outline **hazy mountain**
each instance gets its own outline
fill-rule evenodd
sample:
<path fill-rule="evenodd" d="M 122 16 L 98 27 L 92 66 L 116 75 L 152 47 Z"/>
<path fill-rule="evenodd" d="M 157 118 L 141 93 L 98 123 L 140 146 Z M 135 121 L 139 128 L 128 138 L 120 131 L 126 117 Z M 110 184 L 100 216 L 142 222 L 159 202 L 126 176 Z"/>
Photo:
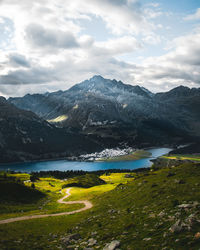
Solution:
<path fill-rule="evenodd" d="M 97 150 L 102 148 L 83 135 L 78 135 L 68 131 L 65 129 L 57 128 L 40 118 L 35 114 L 29 111 L 20 110 L 13 105 L 7 102 L 5 98 L 0 97 L 0 162 L 19 161 L 26 160 L 30 160 L 54 158 L 66 156 L 75 155 L 88 152 L 92 152 L 96 149 Z"/>
<path fill-rule="evenodd" d="M 27 95 L 21 98 L 10 98 L 9 101 L 20 108 L 33 111 L 38 115 L 59 127 L 66 127 L 78 133 L 89 135 L 93 139 L 106 145 L 116 145 L 122 142 L 125 142 L 131 145 L 152 145 L 170 143 L 178 143 L 184 138 L 191 136 L 200 136 L 200 132 L 197 128 L 199 125 L 200 120 L 198 108 L 200 93 L 200 89 L 191 89 L 184 87 L 180 87 L 165 93 L 154 94 L 142 87 L 138 86 L 126 85 L 120 81 L 105 79 L 100 76 L 95 76 L 90 79 L 75 85 L 68 90 L 44 94 Z"/>

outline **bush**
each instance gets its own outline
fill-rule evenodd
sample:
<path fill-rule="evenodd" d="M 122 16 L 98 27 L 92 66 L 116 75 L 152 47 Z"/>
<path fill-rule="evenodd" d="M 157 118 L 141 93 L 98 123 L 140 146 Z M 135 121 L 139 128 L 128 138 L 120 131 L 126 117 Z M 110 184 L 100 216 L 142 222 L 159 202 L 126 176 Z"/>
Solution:
<path fill-rule="evenodd" d="M 79 187 L 89 188 L 94 186 L 101 185 L 105 184 L 105 181 L 99 178 L 97 175 L 93 174 L 87 174 L 83 176 L 74 177 L 76 178 L 69 179 L 68 183 L 65 184 L 61 187 L 63 188 L 70 187 L 74 186 Z"/>
<path fill-rule="evenodd" d="M 35 182 L 40 179 L 36 176 L 35 175 L 31 175 L 30 178 L 31 183 L 32 182 Z"/>

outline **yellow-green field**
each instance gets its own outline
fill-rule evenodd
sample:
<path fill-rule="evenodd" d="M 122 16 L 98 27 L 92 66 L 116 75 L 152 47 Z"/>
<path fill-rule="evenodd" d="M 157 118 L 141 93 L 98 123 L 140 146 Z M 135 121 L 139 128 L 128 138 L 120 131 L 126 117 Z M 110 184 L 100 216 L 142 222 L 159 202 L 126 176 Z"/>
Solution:
<path fill-rule="evenodd" d="M 4 219 L 35 214 L 33 215 L 44 214 L 49 214 L 63 212 L 72 211 L 80 208 L 84 206 L 81 204 L 76 204 L 70 205 L 60 204 L 56 201 L 64 196 L 65 192 L 64 191 L 66 190 L 62 190 L 62 186 L 65 182 L 64 181 L 53 178 L 40 178 L 40 180 L 35 182 L 34 181 L 35 189 L 40 191 L 45 194 L 45 197 L 37 201 L 33 204 L 32 203 L 28 204 L 14 204 L 10 203 L 6 204 L 0 204 L 1 211 L 0 215 L 0 219 Z M 30 176 L 27 174 L 10 174 L 7 176 L 14 176 L 16 177 L 20 180 L 24 182 L 25 186 L 31 188 L 32 183 L 31 182 L 27 182 L 27 177 L 29 180 Z"/>
<path fill-rule="evenodd" d="M 200 155 L 198 154 L 196 155 L 174 155 L 166 156 L 162 156 L 162 158 L 176 160 L 186 160 L 195 161 L 199 162 L 200 160 Z"/>
<path fill-rule="evenodd" d="M 134 180 L 134 177 L 137 175 L 134 173 L 111 173 L 113 174 L 109 174 L 101 175 L 100 178 L 103 179 L 106 183 L 110 183 L 117 184 L 122 183 L 124 184 L 130 181 L 130 180 Z M 128 178 L 126 177 L 127 175 L 128 177 Z M 131 177 L 133 178 L 130 178 Z"/>
<path fill-rule="evenodd" d="M 115 184 L 105 184 L 107 185 L 102 185 L 89 188 L 81 188 L 75 187 L 70 190 L 71 195 L 67 200 L 73 201 L 78 200 L 90 200 L 98 196 L 99 195 L 101 195 L 106 192 L 113 190 L 116 186 Z"/>
<path fill-rule="evenodd" d="M 0 204 L 0 220 L 4 219 L 28 215 L 48 214 L 71 211 L 76 210 L 83 207 L 83 204 L 74 204 L 72 205 L 60 204 L 56 201 L 61 198 L 65 195 L 66 188 L 62 188 L 72 180 L 73 183 L 74 177 L 64 181 L 59 179 L 49 177 L 47 178 L 39 178 L 34 184 L 34 189 L 39 191 L 46 195 L 45 197 L 36 201 L 34 204 L 14 204 L 10 203 L 6 204 Z M 126 178 L 126 173 L 111 173 L 113 174 L 99 176 L 103 180 L 107 183 L 103 185 L 94 186 L 90 188 L 85 188 L 75 187 L 70 190 L 71 195 L 67 200 L 72 200 L 91 199 L 98 195 L 109 191 L 113 189 L 120 183 L 127 183 L 135 178 Z M 14 177 L 23 182 L 25 186 L 29 187 L 31 189 L 32 184 L 33 184 L 30 180 L 30 174 L 19 173 L 21 174 L 7 174 L 8 177 Z M 86 180 L 91 181 L 87 177 Z"/>

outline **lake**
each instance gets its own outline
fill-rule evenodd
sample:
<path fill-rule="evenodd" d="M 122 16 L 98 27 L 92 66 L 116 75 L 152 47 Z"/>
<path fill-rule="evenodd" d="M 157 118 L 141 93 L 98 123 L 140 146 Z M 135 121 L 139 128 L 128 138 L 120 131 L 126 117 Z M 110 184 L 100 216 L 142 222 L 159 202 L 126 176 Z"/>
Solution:
<path fill-rule="evenodd" d="M 0 165 L 0 170 L 11 170 L 15 171 L 28 172 L 28 173 L 38 171 L 60 170 L 61 171 L 73 170 L 94 171 L 100 170 L 115 169 L 134 169 L 150 167 L 152 164 L 151 159 L 154 159 L 165 154 L 169 153 L 172 149 L 168 148 L 154 148 L 152 149 L 145 150 L 151 153 L 152 153 L 152 157 L 143 159 L 130 161 L 110 162 L 86 162 L 70 161 L 64 160 L 48 161 L 36 162 L 20 163 Z"/>

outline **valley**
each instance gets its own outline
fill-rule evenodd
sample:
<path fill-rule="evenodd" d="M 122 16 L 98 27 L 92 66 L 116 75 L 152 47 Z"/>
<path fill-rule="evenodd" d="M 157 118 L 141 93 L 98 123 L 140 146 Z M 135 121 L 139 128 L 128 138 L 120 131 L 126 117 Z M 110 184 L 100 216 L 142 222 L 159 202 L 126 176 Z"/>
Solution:
<path fill-rule="evenodd" d="M 169 1 L 159 0 L 152 1 L 144 0 L 33 0 L 0 0 L 0 250 L 200 250 L 200 44 L 200 0 Z"/>
<path fill-rule="evenodd" d="M 120 81 L 106 79 L 100 76 L 95 76 L 90 79 L 82 82 L 65 91 L 29 95 L 7 99 L 0 97 L 0 242 L 0 249 L 64 249 L 80 250 L 97 249 L 107 250 L 180 249 L 199 249 L 200 241 L 200 177 L 199 154 L 200 144 L 199 123 L 200 125 L 199 106 L 200 89 L 192 89 L 181 86 L 164 93 L 155 94 L 142 87 L 124 84 Z"/>

